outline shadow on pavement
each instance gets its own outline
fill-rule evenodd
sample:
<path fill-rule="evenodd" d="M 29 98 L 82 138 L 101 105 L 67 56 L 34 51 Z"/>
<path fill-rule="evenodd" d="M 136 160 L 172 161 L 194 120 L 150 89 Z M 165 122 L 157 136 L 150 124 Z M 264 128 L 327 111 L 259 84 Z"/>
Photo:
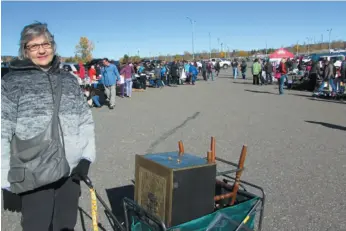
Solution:
<path fill-rule="evenodd" d="M 242 81 L 244 82 L 237 82 L 233 81 L 234 84 L 245 84 L 243 85 L 247 84 L 245 85 L 251 85 L 254 83 L 244 80 Z"/>
<path fill-rule="evenodd" d="M 305 97 L 310 98 L 313 96 L 311 95 L 312 93 L 309 95 L 299 94 L 295 93 L 291 93 L 290 94 L 291 90 L 286 90 L 285 94 L 287 91 L 287 95 L 291 95 Z"/>
<path fill-rule="evenodd" d="M 215 78 L 226 79 L 234 79 L 232 77 L 226 76 L 218 76 Z"/>
<path fill-rule="evenodd" d="M 311 99 L 309 100 L 315 101 L 326 102 L 331 103 L 346 104 L 346 102 L 344 101 L 340 101 L 332 99 L 323 99 L 312 97 L 308 99 Z"/>
<path fill-rule="evenodd" d="M 314 124 L 318 124 L 326 127 L 339 130 L 346 131 L 346 127 L 338 125 L 327 123 L 323 122 L 309 121 L 305 121 L 305 122 Z"/>
<path fill-rule="evenodd" d="M 107 196 L 111 207 L 112 212 L 116 217 L 120 223 L 124 222 L 125 220 L 124 216 L 123 203 L 123 198 L 126 197 L 132 200 L 134 200 L 134 185 L 128 185 L 119 187 L 116 188 L 106 189 Z M 106 213 L 106 214 L 110 223 L 115 223 L 111 221 L 113 219 Z"/>
<path fill-rule="evenodd" d="M 279 94 L 275 93 L 267 91 L 261 91 L 253 90 L 245 89 L 244 91 L 256 93 L 269 94 L 277 95 Z"/>

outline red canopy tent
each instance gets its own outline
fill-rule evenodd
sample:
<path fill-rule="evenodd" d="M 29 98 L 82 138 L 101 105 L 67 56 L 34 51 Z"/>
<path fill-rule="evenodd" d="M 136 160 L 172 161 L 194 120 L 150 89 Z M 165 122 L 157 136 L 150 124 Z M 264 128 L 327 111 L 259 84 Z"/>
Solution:
<path fill-rule="evenodd" d="M 281 48 L 277 50 L 273 53 L 268 56 L 272 59 L 290 58 L 294 58 L 294 54 L 283 48 Z"/>

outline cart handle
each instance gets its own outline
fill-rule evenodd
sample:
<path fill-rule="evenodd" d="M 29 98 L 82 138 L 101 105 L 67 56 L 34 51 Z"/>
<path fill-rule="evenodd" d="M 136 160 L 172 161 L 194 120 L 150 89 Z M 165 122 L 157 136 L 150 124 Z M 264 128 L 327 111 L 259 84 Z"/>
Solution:
<path fill-rule="evenodd" d="M 124 231 L 125 231 L 125 229 L 121 223 L 118 220 L 112 212 L 112 211 L 101 197 L 96 191 L 92 183 L 92 182 L 88 176 L 80 176 L 82 180 L 89 188 L 93 190 L 96 196 L 96 197 L 101 203 L 105 209 L 109 214 L 113 220 L 117 229 L 117 230 Z"/>
<path fill-rule="evenodd" d="M 80 176 L 81 178 L 87 186 L 91 189 L 93 189 L 94 188 L 92 182 L 88 176 Z"/>

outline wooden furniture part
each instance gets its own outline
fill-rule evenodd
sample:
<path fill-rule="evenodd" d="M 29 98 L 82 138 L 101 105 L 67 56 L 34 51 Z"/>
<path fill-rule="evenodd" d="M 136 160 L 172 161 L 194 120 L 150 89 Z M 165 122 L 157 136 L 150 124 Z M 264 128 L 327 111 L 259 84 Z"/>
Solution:
<path fill-rule="evenodd" d="M 208 163 L 212 163 L 212 153 L 213 152 L 209 151 L 207 153 L 207 159 Z"/>
<path fill-rule="evenodd" d="M 230 201 L 229 205 L 233 205 L 235 202 L 237 193 L 239 188 L 239 184 L 240 178 L 242 174 L 247 153 L 247 146 L 243 145 L 239 160 L 238 164 L 238 168 L 236 172 L 236 178 L 233 185 L 232 190 L 232 192 L 221 195 L 218 195 L 214 197 L 214 201 L 219 201 L 224 199 L 231 198 L 231 203 Z M 221 181 L 217 180 L 217 182 L 216 183 L 223 186 L 227 188 L 230 188 L 228 185 Z"/>
<path fill-rule="evenodd" d="M 211 144 L 210 149 L 212 154 L 211 161 L 213 163 L 215 163 L 216 159 L 216 144 L 215 137 L 211 137 Z"/>
<path fill-rule="evenodd" d="M 178 142 L 179 152 L 179 156 L 182 156 L 184 153 L 184 146 L 182 141 L 180 141 Z"/>

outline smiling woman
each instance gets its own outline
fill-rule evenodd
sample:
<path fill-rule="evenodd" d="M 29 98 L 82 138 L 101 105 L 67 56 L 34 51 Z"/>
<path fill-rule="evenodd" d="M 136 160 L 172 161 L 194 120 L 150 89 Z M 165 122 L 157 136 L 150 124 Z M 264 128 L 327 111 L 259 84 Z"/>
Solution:
<path fill-rule="evenodd" d="M 10 63 L 10 72 L 3 77 L 1 83 L 1 173 L 1 188 L 6 191 L 8 209 L 22 212 L 22 226 L 24 231 L 48 231 L 52 225 L 53 230 L 73 230 L 77 220 L 78 201 L 80 194 L 80 188 L 79 181 L 88 174 L 89 166 L 95 159 L 94 123 L 89 106 L 85 100 L 76 78 L 69 73 L 59 68 L 60 61 L 56 53 L 56 44 L 45 23 L 35 23 L 24 27 L 21 33 L 19 53 L 19 58 Z M 17 201 L 21 201 L 21 208 L 16 208 Z"/>
<path fill-rule="evenodd" d="M 19 52 L 19 59 L 22 60 L 26 58 L 31 59 L 35 64 L 40 65 L 40 64 L 47 65 L 51 62 L 56 51 L 56 44 L 53 36 L 49 31 L 46 24 L 37 23 L 26 26 L 21 33 L 21 36 Z M 47 57 L 43 61 L 39 61 L 42 56 Z"/>

